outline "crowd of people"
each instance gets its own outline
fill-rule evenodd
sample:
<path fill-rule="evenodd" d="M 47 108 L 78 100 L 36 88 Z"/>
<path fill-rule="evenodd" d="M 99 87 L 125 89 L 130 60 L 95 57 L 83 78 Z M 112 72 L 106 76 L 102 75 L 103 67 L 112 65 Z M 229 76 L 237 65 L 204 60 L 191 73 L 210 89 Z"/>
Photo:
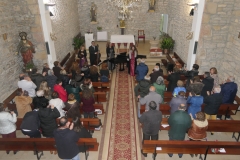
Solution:
<path fill-rule="evenodd" d="M 164 102 L 164 91 L 172 92 L 173 97 L 169 103 L 170 109 L 170 115 L 168 118 L 168 122 L 170 127 L 169 134 L 169 140 L 184 140 L 186 132 L 187 133 L 189 140 L 206 140 L 207 136 L 206 132 L 208 127 L 208 119 L 215 120 L 221 120 L 222 116 L 217 114 L 221 104 L 234 104 L 234 99 L 237 93 L 238 87 L 233 76 L 229 76 L 223 83 L 220 83 L 216 68 L 212 67 L 209 72 L 205 71 L 202 80 L 198 74 L 199 65 L 194 64 L 192 70 L 188 71 L 180 69 L 176 67 L 171 71 L 169 71 L 166 81 L 168 81 L 168 85 L 165 85 L 163 74 L 157 63 L 153 71 L 150 75 L 147 75 L 148 66 L 144 64 L 142 59 L 136 69 L 136 79 L 139 83 L 134 87 L 135 95 L 138 99 L 138 115 L 140 123 L 143 125 L 143 140 L 157 140 L 163 114 L 159 110 L 159 105 L 168 102 Z M 140 111 L 140 105 L 145 105 L 145 111 L 141 116 Z M 226 120 L 231 120 L 230 116 L 226 115 Z M 185 81 L 181 80 L 182 75 L 185 76 Z M 169 152 L 169 156 L 171 157 L 174 155 Z M 146 157 L 148 154 L 141 152 Z M 200 108 L 205 104 L 204 109 Z M 179 154 L 180 159 L 183 154 Z M 215 133 L 211 132 L 212 136 Z M 157 156 L 154 153 L 153 156 Z"/>
<path fill-rule="evenodd" d="M 94 96 L 94 90 L 92 82 L 105 81 L 105 82 L 109 80 L 109 76 L 108 63 L 102 63 L 100 71 L 96 65 L 95 56 L 91 55 L 92 50 L 90 50 L 90 60 L 91 66 L 88 65 L 85 48 L 82 46 L 77 54 L 77 58 L 71 65 L 68 74 L 58 61 L 54 61 L 54 67 L 51 69 L 47 63 L 43 65 L 42 73 L 38 72 L 37 68 L 33 68 L 31 72 L 27 74 L 24 73 L 19 75 L 18 88 L 17 94 L 14 100 L 16 106 L 16 110 L 6 110 L 1 103 L 0 106 L 0 133 L 3 138 L 16 138 L 16 124 L 17 118 L 22 118 L 21 128 L 21 132 L 28 137 L 33 138 L 39 138 L 43 137 L 50 138 L 55 138 L 59 157 L 63 159 L 80 159 L 77 157 L 79 152 L 84 152 L 85 150 L 83 146 L 75 146 L 79 138 L 92 138 L 93 131 L 85 129 L 80 121 L 80 118 L 96 118 L 94 103 L 95 103 Z M 98 52 L 97 45 L 96 47 L 93 42 L 91 48 Z M 80 103 L 82 103 L 81 107 L 83 114 L 80 113 Z M 68 122 L 68 118 L 72 118 L 72 122 Z M 56 119 L 59 119 L 59 124 L 57 124 Z M 82 96 L 80 99 L 80 92 L 82 92 Z"/>
<path fill-rule="evenodd" d="M 78 155 L 79 151 L 83 152 L 85 150 L 80 146 L 75 146 L 79 138 L 92 138 L 92 132 L 88 132 L 82 125 L 79 118 L 94 118 L 94 91 L 92 82 L 107 82 L 110 73 L 109 70 L 113 70 L 116 66 L 108 61 L 102 64 L 100 71 L 96 65 L 99 63 L 99 50 L 93 41 L 89 48 L 90 64 L 88 66 L 87 55 L 84 45 L 81 47 L 77 55 L 78 59 L 73 62 L 68 74 L 57 60 L 54 62 L 54 66 L 51 70 L 47 64 L 44 64 L 41 74 L 35 67 L 30 74 L 19 74 L 18 89 L 17 95 L 14 99 L 17 111 L 4 111 L 3 104 L 0 104 L 0 132 L 3 138 L 16 138 L 16 124 L 17 118 L 24 118 L 20 127 L 23 134 L 31 138 L 41 138 L 42 136 L 48 138 L 55 138 L 59 155 L 63 159 L 79 159 Z M 163 70 L 158 62 L 148 76 L 149 69 L 144 59 L 139 59 L 139 64 L 136 65 L 137 50 L 134 45 L 130 47 L 128 57 L 129 62 L 128 65 L 130 76 L 135 76 L 138 83 L 134 89 L 135 95 L 138 99 L 138 117 L 141 124 L 143 124 L 143 140 L 157 140 L 163 115 L 159 109 L 159 105 L 164 103 L 164 92 L 171 92 L 173 97 L 169 103 L 171 110 L 168 118 L 168 122 L 170 126 L 169 135 L 169 140 L 184 140 L 186 132 L 190 140 L 206 140 L 206 131 L 208 127 L 208 119 L 217 120 L 223 117 L 217 114 L 221 104 L 232 104 L 237 93 L 238 87 L 233 76 L 229 76 L 224 83 L 220 83 L 216 68 L 212 67 L 209 72 L 205 72 L 201 80 L 198 74 L 199 65 L 194 64 L 192 70 L 181 70 L 176 67 L 168 73 L 167 79 L 163 79 Z M 113 58 L 115 53 L 114 48 L 111 43 L 107 43 L 106 49 L 107 59 Z M 145 105 L 145 111 L 142 115 L 140 111 L 140 105 Z M 83 117 L 80 112 L 80 103 L 82 103 Z M 181 80 L 181 75 L 186 76 L 186 81 Z M 202 104 L 205 104 L 204 111 L 201 110 Z M 68 122 L 68 118 L 73 118 L 72 122 Z M 225 118 L 230 121 L 230 115 Z M 79 92 L 82 92 L 82 97 L 80 98 Z M 59 124 L 55 121 L 59 117 Z M 147 154 L 142 153 L 146 158 Z M 174 156 L 169 152 L 170 157 Z M 180 159 L 183 154 L 179 154 Z"/>

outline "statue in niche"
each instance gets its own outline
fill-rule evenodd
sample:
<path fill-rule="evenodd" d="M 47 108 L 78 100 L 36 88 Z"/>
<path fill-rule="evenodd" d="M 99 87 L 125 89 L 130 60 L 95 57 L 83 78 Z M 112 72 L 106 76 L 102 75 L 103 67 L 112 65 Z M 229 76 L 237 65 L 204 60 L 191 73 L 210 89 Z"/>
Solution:
<path fill-rule="evenodd" d="M 95 3 L 94 5 L 94 1 L 93 3 L 92 1 L 91 6 L 90 12 L 91 16 L 91 24 L 93 22 L 94 23 L 98 22 L 97 21 L 96 17 L 97 18 L 96 10 L 97 10 Z"/>
<path fill-rule="evenodd" d="M 30 42 L 32 41 L 27 40 L 27 34 L 26 32 L 23 32 L 19 33 L 19 35 L 21 39 L 21 40 L 18 45 L 18 53 L 22 53 L 21 54 L 23 58 L 24 65 L 26 68 L 26 65 L 33 65 L 33 60 L 32 62 L 33 56 L 32 52 L 33 53 L 35 53 L 34 45 Z"/>
<path fill-rule="evenodd" d="M 147 11 L 151 12 L 155 12 L 155 8 L 156 0 L 149 0 L 149 10 Z"/>

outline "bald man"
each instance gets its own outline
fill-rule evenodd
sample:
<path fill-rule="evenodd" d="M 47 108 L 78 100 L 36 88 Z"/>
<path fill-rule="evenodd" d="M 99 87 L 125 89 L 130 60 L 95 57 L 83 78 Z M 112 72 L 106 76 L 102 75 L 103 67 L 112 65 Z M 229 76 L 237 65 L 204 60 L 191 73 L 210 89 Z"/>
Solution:
<path fill-rule="evenodd" d="M 18 83 L 18 88 L 20 88 L 25 91 L 27 91 L 30 97 L 35 97 L 36 95 L 35 90 L 37 87 L 32 81 L 30 77 L 24 74 L 20 74 L 19 77 L 20 82 L 19 80 Z"/>
<path fill-rule="evenodd" d="M 159 110 L 159 104 L 161 104 L 163 100 L 163 98 L 159 94 L 155 92 L 155 88 L 156 87 L 152 86 L 149 88 L 149 92 L 148 95 L 147 95 L 144 97 L 143 98 L 139 96 L 138 99 L 139 97 L 139 101 L 141 105 L 144 105 L 145 103 L 145 111 L 148 111 L 149 109 L 149 104 L 152 100 L 153 101 L 157 104 L 157 106 L 156 110 Z M 139 107 L 139 117 L 141 116 L 140 113 L 140 104 Z"/>

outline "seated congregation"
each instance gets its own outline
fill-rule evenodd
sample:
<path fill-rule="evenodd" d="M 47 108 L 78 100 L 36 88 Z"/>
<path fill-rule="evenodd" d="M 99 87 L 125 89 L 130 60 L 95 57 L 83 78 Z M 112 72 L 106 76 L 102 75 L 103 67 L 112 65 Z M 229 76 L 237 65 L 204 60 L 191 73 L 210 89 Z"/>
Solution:
<path fill-rule="evenodd" d="M 173 157 L 173 153 L 178 153 L 180 159 L 184 154 L 190 154 L 193 158 L 193 154 L 205 154 L 205 159 L 208 152 L 205 150 L 200 152 L 196 146 L 190 144 L 186 144 L 186 148 L 182 149 L 178 147 L 178 143 L 185 146 L 185 138 L 186 132 L 190 141 L 198 141 L 201 146 L 200 141 L 207 141 L 207 130 L 213 135 L 214 131 L 221 132 L 239 132 L 239 127 L 235 127 L 233 130 L 228 128 L 229 124 L 225 120 L 231 121 L 239 123 L 239 121 L 232 120 L 230 116 L 236 114 L 239 104 L 233 104 L 237 93 L 238 87 L 233 76 L 229 76 L 223 83 L 220 83 L 216 68 L 212 67 L 209 72 L 206 71 L 203 76 L 199 75 L 198 74 L 199 65 L 194 64 L 192 70 L 188 71 L 174 67 L 173 71 L 168 71 L 168 75 L 164 77 L 158 63 L 153 70 L 148 76 L 146 70 L 147 67 L 142 60 L 136 69 L 136 85 L 134 91 L 137 98 L 138 117 L 141 125 L 143 134 L 142 139 L 142 148 L 141 152 L 144 157 L 147 157 L 147 153 L 153 153 L 153 159 L 155 159 L 158 153 L 168 153 L 169 157 Z M 168 130 L 169 142 L 160 140 L 158 140 L 159 136 L 159 130 Z M 234 146 L 239 149 L 239 144 L 232 144 L 232 148 Z M 238 142 L 239 138 L 239 134 L 236 138 L 233 133 L 233 136 Z M 226 116 L 224 121 L 217 121 L 222 119 L 222 116 Z M 209 142 L 208 146 L 214 145 L 214 142 Z M 196 150 L 187 149 L 192 147 Z M 161 150 L 155 149 L 159 146 Z M 161 126 L 165 124 L 165 128 Z"/>
<path fill-rule="evenodd" d="M 33 143 L 37 143 L 40 141 L 45 141 L 42 137 L 53 139 L 55 139 L 56 147 L 48 148 L 46 141 L 46 145 L 39 148 L 32 148 L 35 153 L 37 152 L 37 158 L 40 159 L 39 151 L 57 151 L 59 158 L 64 159 L 79 159 L 79 152 L 85 152 L 86 159 L 89 153 L 87 151 L 98 151 L 98 144 L 93 136 L 94 131 L 101 128 L 102 125 L 101 120 L 96 116 L 99 114 L 104 114 L 104 108 L 102 102 L 107 102 L 107 93 L 109 90 L 110 84 L 110 74 L 107 63 L 102 63 L 100 71 L 96 65 L 89 66 L 87 61 L 80 61 L 77 59 L 68 70 L 62 67 L 58 61 L 54 61 L 54 66 L 51 70 L 47 64 L 44 64 L 42 73 L 38 73 L 37 68 L 33 68 L 33 70 L 27 74 L 25 73 L 19 75 L 18 89 L 3 102 L 0 106 L 0 133 L 3 138 L 7 138 L 4 142 L 0 142 L 3 146 L 0 145 L 1 150 L 5 150 L 4 143 L 10 144 L 12 140 L 17 144 L 21 139 L 16 136 L 16 130 L 21 130 L 22 134 L 29 138 L 34 138 Z M 16 147 L 11 146 L 5 149 L 8 155 L 11 150 L 13 150 L 15 155 L 16 153 L 21 150 L 22 146 Z M 94 86 L 94 83 L 100 83 L 100 86 Z M 22 150 L 31 150 L 31 147 L 27 148 Z M 89 141 L 88 138 L 94 139 Z"/>

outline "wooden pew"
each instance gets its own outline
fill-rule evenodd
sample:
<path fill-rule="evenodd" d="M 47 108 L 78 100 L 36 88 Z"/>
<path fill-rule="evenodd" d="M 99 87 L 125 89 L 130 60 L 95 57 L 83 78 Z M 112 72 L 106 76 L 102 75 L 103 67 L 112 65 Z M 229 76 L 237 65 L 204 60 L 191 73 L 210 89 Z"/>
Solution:
<path fill-rule="evenodd" d="M 173 97 L 172 92 L 164 92 L 164 102 L 168 102 L 166 103 L 170 102 Z M 189 92 L 186 92 L 185 97 L 188 97 L 189 96 Z"/>
<path fill-rule="evenodd" d="M 106 93 L 107 92 L 94 92 L 94 96 L 95 102 L 99 103 L 102 102 L 107 102 Z M 82 92 L 79 93 L 81 98 L 82 98 Z"/>
<path fill-rule="evenodd" d="M 61 66 L 64 66 L 66 62 L 67 62 L 71 55 L 70 52 L 63 58 L 63 59 L 60 63 Z"/>
<path fill-rule="evenodd" d="M 3 101 L 4 108 L 10 107 L 9 108 L 10 110 L 14 110 L 12 108 L 13 106 L 11 105 L 16 103 L 13 101 L 13 100 L 17 94 L 18 89 L 17 89 Z"/>
<path fill-rule="evenodd" d="M 240 98 L 237 96 L 235 96 L 235 101 L 240 107 Z M 237 111 L 240 111 L 238 108 L 235 113 L 236 115 Z"/>
<path fill-rule="evenodd" d="M 162 115 L 170 115 L 170 111 L 171 109 L 169 105 L 170 104 L 160 104 L 159 107 L 159 109 L 162 113 Z M 146 104 L 140 106 L 140 112 L 142 115 L 145 111 L 145 105 Z"/>
<path fill-rule="evenodd" d="M 83 125 L 86 129 L 90 131 L 94 131 L 95 129 L 94 125 L 95 126 L 99 126 L 100 124 L 100 122 L 98 118 L 81 118 L 80 120 L 83 124 Z M 22 120 L 22 118 L 18 118 L 16 124 L 17 130 L 21 130 L 20 127 L 22 123 L 23 118 Z M 70 118 L 68 118 L 68 121 L 72 122 L 72 119 Z M 59 124 L 59 119 L 56 119 L 57 124 Z"/>
<path fill-rule="evenodd" d="M 110 90 L 110 83 L 108 82 L 92 82 L 92 84 L 94 88 L 95 91 L 98 92 L 109 92 Z"/>
<path fill-rule="evenodd" d="M 235 115 L 237 109 L 238 109 L 239 105 L 240 104 L 221 104 L 221 105 L 218 111 L 218 115 L 225 115 L 225 121 L 226 119 L 226 115 Z M 203 103 L 202 107 L 202 111 L 203 111 L 205 106 Z M 235 112 L 233 112 L 234 110 Z"/>
<path fill-rule="evenodd" d="M 95 104 L 93 105 L 95 109 L 99 109 L 103 112 L 102 113 L 101 115 L 105 113 L 103 106 L 103 104 Z M 82 108 L 83 104 L 80 104 L 80 113 L 84 113 L 83 112 Z"/>
<path fill-rule="evenodd" d="M 40 151 L 57 151 L 57 149 L 55 146 L 55 142 L 54 138 L 4 138 L 6 139 L 0 138 L 0 150 L 4 150 L 19 151 L 35 151 L 36 153 L 37 159 L 40 160 L 40 159 L 43 154 L 44 153 Z M 77 143 L 79 145 L 85 146 L 87 151 L 98 151 L 98 149 L 99 143 L 98 143 L 96 138 L 80 138 Z M 87 160 L 87 157 L 86 153 L 85 151 L 85 156 Z"/>
<path fill-rule="evenodd" d="M 216 141 L 179 141 L 159 140 L 144 140 L 142 148 L 143 148 L 143 153 L 153 153 L 157 154 L 168 153 L 178 154 L 176 153 L 189 154 L 204 154 L 204 158 L 199 158 L 206 160 L 208 154 L 228 155 L 240 155 L 240 142 L 236 142 Z M 224 148 L 226 151 L 226 153 L 213 153 L 211 149 L 213 148 Z M 157 147 L 161 147 L 161 150 L 157 150 Z M 153 156 L 153 160 L 157 159 L 155 158 L 157 157 Z"/>
<path fill-rule="evenodd" d="M 69 70 L 72 65 L 72 64 L 75 60 L 75 57 L 76 53 L 73 53 L 69 58 L 66 63 L 64 68 L 68 74 L 70 71 Z"/>
<path fill-rule="evenodd" d="M 240 135 L 240 120 L 208 120 L 208 127 L 207 131 L 212 132 L 233 132 L 232 138 L 233 138 L 237 141 L 239 141 Z M 163 118 L 162 121 L 160 128 L 160 130 L 169 130 L 170 128 L 168 122 L 168 118 Z M 237 135 L 236 137 L 234 132 L 238 133 L 238 137 Z M 163 125 L 167 125 L 165 127 L 161 126 Z"/>

